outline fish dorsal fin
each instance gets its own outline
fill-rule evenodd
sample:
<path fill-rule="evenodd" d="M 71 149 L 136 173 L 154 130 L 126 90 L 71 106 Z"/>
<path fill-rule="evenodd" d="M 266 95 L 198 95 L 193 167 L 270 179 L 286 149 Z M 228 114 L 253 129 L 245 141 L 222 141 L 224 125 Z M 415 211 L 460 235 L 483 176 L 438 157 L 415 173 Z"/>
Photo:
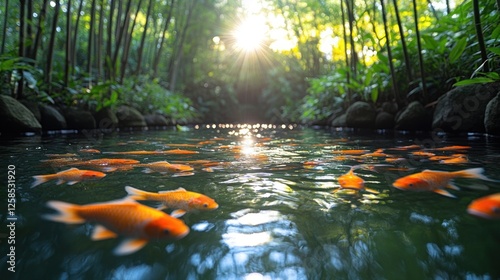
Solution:
<path fill-rule="evenodd" d="M 101 240 L 106 239 L 113 238 L 117 237 L 117 234 L 108 229 L 101 225 L 100 225 L 95 226 L 95 227 L 91 237 L 92 240 Z"/>
<path fill-rule="evenodd" d="M 117 247 L 113 251 L 115 255 L 125 255 L 133 253 L 142 248 L 147 244 L 148 240 L 146 239 L 126 239 Z"/>
<path fill-rule="evenodd" d="M 160 193 L 164 193 L 177 192 L 186 192 L 186 189 L 185 189 L 181 187 L 179 188 L 174 190 L 162 191 L 158 192 Z"/>
<path fill-rule="evenodd" d="M 64 171 L 63 172 L 71 171 L 75 171 L 80 169 L 73 167 Z"/>
<path fill-rule="evenodd" d="M 438 194 L 452 198 L 456 198 L 457 197 L 447 191 L 443 189 L 437 189 L 432 192 L 434 192 Z"/>
<path fill-rule="evenodd" d="M 73 185 L 79 182 L 80 181 L 70 181 L 66 184 L 71 185 Z"/>

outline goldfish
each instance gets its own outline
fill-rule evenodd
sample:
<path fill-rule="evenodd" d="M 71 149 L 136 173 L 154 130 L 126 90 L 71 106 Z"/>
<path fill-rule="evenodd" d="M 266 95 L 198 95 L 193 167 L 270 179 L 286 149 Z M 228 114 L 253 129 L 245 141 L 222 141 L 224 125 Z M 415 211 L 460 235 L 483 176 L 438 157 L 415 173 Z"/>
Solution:
<path fill-rule="evenodd" d="M 164 154 L 169 154 L 184 155 L 197 154 L 200 152 L 189 150 L 174 149 L 172 150 L 163 151 Z"/>
<path fill-rule="evenodd" d="M 339 177 L 338 180 L 340 187 L 339 189 L 335 190 L 335 192 L 342 189 L 349 189 L 359 191 L 365 190 L 365 191 L 376 194 L 379 194 L 379 192 L 375 190 L 367 188 L 366 188 L 364 184 L 365 182 L 362 178 L 353 173 L 355 167 L 352 167 L 347 173 Z"/>
<path fill-rule="evenodd" d="M 439 148 L 435 148 L 432 150 L 439 151 L 447 151 L 462 150 L 466 150 L 471 148 L 471 146 L 464 146 L 454 145 L 452 146 L 448 146 Z"/>
<path fill-rule="evenodd" d="M 96 154 L 100 154 L 101 152 L 100 150 L 89 148 L 83 148 L 85 149 L 80 149 L 79 152 L 82 153 Z"/>
<path fill-rule="evenodd" d="M 412 149 L 418 149 L 422 148 L 418 145 L 409 145 L 405 146 L 400 146 L 392 148 L 389 149 L 391 150 L 404 151 Z"/>
<path fill-rule="evenodd" d="M 79 162 L 78 162 L 74 164 L 86 166 L 100 167 L 101 168 L 105 170 L 103 171 L 113 171 L 119 168 L 124 169 L 128 169 L 132 168 L 133 165 L 139 164 L 139 160 L 127 159 L 118 159 L 106 158 L 102 158 L 100 159 L 96 159 Z"/>
<path fill-rule="evenodd" d="M 188 191 L 183 188 L 179 188 L 175 190 L 166 191 L 162 191 L 158 193 L 149 192 L 140 190 L 126 185 L 125 189 L 129 196 L 128 197 L 135 200 L 148 200 L 161 202 L 163 206 L 158 209 L 164 209 L 168 208 L 176 210 L 170 214 L 175 217 L 179 217 L 188 212 L 203 210 L 213 210 L 218 208 L 218 204 L 211 198 L 202 194 Z"/>
<path fill-rule="evenodd" d="M 377 150 L 371 153 L 367 153 L 360 156 L 362 157 L 387 157 L 388 155 L 384 153 L 383 154 L 383 149 L 377 149 Z"/>
<path fill-rule="evenodd" d="M 75 168 L 70 168 L 70 169 L 58 172 L 59 173 L 42 175 L 32 176 L 35 180 L 32 185 L 31 188 L 35 187 L 41 184 L 54 179 L 58 179 L 58 185 L 68 181 L 68 185 L 72 185 L 77 183 L 83 180 L 93 180 L 102 178 L 106 176 L 106 174 L 101 172 L 89 170 L 82 170 Z"/>
<path fill-rule="evenodd" d="M 401 190 L 422 191 L 431 191 L 449 197 L 455 198 L 456 197 L 443 188 L 448 188 L 458 190 L 459 188 L 452 184 L 452 180 L 456 178 L 475 178 L 490 181 L 494 181 L 483 175 L 484 169 L 482 168 L 473 168 L 464 170 L 452 172 L 441 171 L 425 170 L 419 173 L 412 174 L 398 179 L 393 183 L 393 186 Z"/>
<path fill-rule="evenodd" d="M 63 154 L 46 154 L 47 157 L 56 158 L 69 158 L 76 157 L 77 155 L 73 153 L 67 153 Z"/>
<path fill-rule="evenodd" d="M 151 173 L 155 171 L 158 172 L 162 173 L 171 172 L 184 172 L 193 171 L 193 169 L 191 166 L 183 164 L 172 164 L 166 161 L 157 161 L 159 162 L 154 162 L 145 164 L 135 165 L 138 166 L 146 167 L 145 172 L 146 173 Z"/>
<path fill-rule="evenodd" d="M 335 154 L 350 155 L 361 155 L 365 154 L 369 152 L 369 150 L 362 150 L 356 149 L 358 150 L 335 150 L 331 152 Z"/>
<path fill-rule="evenodd" d="M 164 146 L 173 147 L 187 147 L 196 148 L 200 146 L 196 144 L 176 144 L 170 143 L 172 144 L 167 144 Z"/>
<path fill-rule="evenodd" d="M 104 154 L 119 155 L 159 155 L 163 154 L 163 151 L 150 151 L 142 150 L 138 150 L 136 151 L 131 151 L 113 152 L 104 152 Z"/>
<path fill-rule="evenodd" d="M 436 155 L 433 153 L 422 151 L 415 151 L 411 153 L 413 156 L 428 157 L 432 157 Z"/>
<path fill-rule="evenodd" d="M 87 222 L 92 222 L 97 224 L 94 229 L 91 238 L 93 240 L 98 240 L 114 238 L 120 235 L 126 238 L 113 252 L 117 255 L 124 255 L 133 253 L 145 246 L 150 239 L 158 239 L 177 240 L 182 238 L 189 233 L 189 227 L 182 221 L 156 209 L 141 204 L 128 198 L 107 202 L 82 205 L 77 205 L 59 201 L 48 201 L 47 205 L 60 213 L 43 215 L 44 219 L 69 224 L 79 224 Z"/>
<path fill-rule="evenodd" d="M 441 160 L 438 162 L 445 164 L 458 164 L 467 163 L 469 162 L 468 157 L 464 155 L 459 155 L 461 156 L 456 156 L 446 159 Z"/>
<path fill-rule="evenodd" d="M 472 201 L 468 206 L 467 211 L 469 214 L 484 218 L 493 219 L 500 219 L 500 193 L 498 193 L 482 197 Z"/>

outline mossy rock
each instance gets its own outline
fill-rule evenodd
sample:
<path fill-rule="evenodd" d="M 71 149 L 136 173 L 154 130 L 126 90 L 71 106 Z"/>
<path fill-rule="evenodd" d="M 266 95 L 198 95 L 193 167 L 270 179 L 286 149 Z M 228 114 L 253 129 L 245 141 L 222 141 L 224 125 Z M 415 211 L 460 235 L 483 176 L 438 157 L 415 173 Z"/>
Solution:
<path fill-rule="evenodd" d="M 112 109 L 110 108 L 103 108 L 93 114 L 96 123 L 96 127 L 97 129 L 106 130 L 114 130 L 118 125 L 118 119 L 116 115 Z"/>
<path fill-rule="evenodd" d="M 0 123 L 0 131 L 7 133 L 34 132 L 40 132 L 42 128 L 40 123 L 29 109 L 21 103 L 15 99 L 9 96 L 5 95 L 0 95 L 0 119 L 2 120 Z"/>
<path fill-rule="evenodd" d="M 49 105 L 43 104 L 39 106 L 41 117 L 42 122 L 41 122 L 43 130 L 59 130 L 66 129 L 67 127 L 66 119 L 64 117 L 57 109 Z"/>
<path fill-rule="evenodd" d="M 357 101 L 348 108 L 346 112 L 346 124 L 348 127 L 361 128 L 373 128 L 375 123 L 376 112 L 373 106 L 366 102 L 361 101 Z"/>
<path fill-rule="evenodd" d="M 82 110 L 76 109 L 70 109 L 65 112 L 65 118 L 67 122 L 67 127 L 70 129 L 75 129 L 79 130 L 86 129 L 95 129 L 96 127 L 96 123 L 94 118 L 90 112 Z"/>
<path fill-rule="evenodd" d="M 134 108 L 127 106 L 121 106 L 117 109 L 116 116 L 118 119 L 118 123 L 119 127 L 146 127 L 147 125 L 145 120 L 143 116 L 139 111 Z"/>
<path fill-rule="evenodd" d="M 162 115 L 156 114 L 147 114 L 149 115 L 145 115 L 144 118 L 148 127 L 157 127 L 168 126 L 169 124 L 168 120 Z"/>
<path fill-rule="evenodd" d="M 493 98 L 487 105 L 485 112 L 484 123 L 485 129 L 488 134 L 496 135 L 500 135 L 500 92 L 499 92 L 496 97 Z"/>

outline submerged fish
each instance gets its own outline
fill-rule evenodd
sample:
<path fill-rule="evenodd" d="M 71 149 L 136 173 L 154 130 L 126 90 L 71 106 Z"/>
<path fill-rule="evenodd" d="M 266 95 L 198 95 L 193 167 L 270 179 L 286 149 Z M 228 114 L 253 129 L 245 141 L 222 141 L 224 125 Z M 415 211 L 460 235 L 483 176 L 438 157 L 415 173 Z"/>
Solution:
<path fill-rule="evenodd" d="M 136 200 L 148 200 L 161 202 L 163 206 L 159 209 L 171 208 L 169 209 L 176 209 L 171 215 L 175 217 L 179 217 L 188 212 L 203 210 L 204 211 L 218 209 L 218 204 L 211 198 L 199 193 L 187 191 L 185 189 L 181 188 L 169 191 L 164 191 L 156 193 L 140 190 L 126 185 L 125 190 L 129 194 L 129 198 Z"/>
<path fill-rule="evenodd" d="M 60 213 L 45 215 L 43 217 L 48 220 L 70 224 L 78 224 L 86 222 L 94 222 L 98 224 L 94 229 L 92 236 L 92 240 L 99 240 L 118 237 L 116 235 L 121 235 L 127 238 L 113 251 L 117 255 L 123 255 L 132 253 L 142 248 L 150 239 L 165 239 L 176 240 L 186 236 L 189 232 L 189 227 L 182 221 L 156 209 L 140 204 L 130 199 L 125 199 L 95 204 L 79 205 L 71 204 L 59 201 L 48 201 L 47 206 L 56 210 Z"/>
<path fill-rule="evenodd" d="M 132 169 L 134 164 L 135 165 L 140 163 L 138 160 L 128 159 L 101 158 L 99 159 L 94 159 L 75 163 L 75 165 L 86 166 L 96 167 L 102 169 L 107 172 L 109 172 L 114 171 L 118 169 L 127 170 Z"/>
<path fill-rule="evenodd" d="M 366 188 L 364 184 L 365 182 L 362 178 L 356 175 L 353 171 L 356 167 L 352 167 L 347 173 L 343 175 L 338 178 L 338 182 L 340 186 L 341 187 L 333 192 L 335 192 L 342 189 L 349 189 L 359 191 L 365 190 L 365 191 L 376 194 L 379 194 L 379 192 L 375 190 L 368 188 Z"/>
<path fill-rule="evenodd" d="M 369 150 L 364 150 L 355 149 L 351 150 L 336 150 L 332 151 L 333 154 L 350 155 L 361 155 L 365 154 L 369 152 Z"/>
<path fill-rule="evenodd" d="M 490 181 L 494 181 L 483 175 L 484 169 L 482 168 L 473 168 L 464 170 L 452 172 L 441 171 L 425 170 L 419 173 L 412 174 L 398 179 L 393 183 L 394 187 L 402 190 L 419 191 L 431 191 L 446 196 L 454 198 L 455 196 L 443 189 L 448 188 L 458 190 L 459 188 L 454 185 L 451 181 L 456 178 L 475 178 Z"/>
<path fill-rule="evenodd" d="M 98 171 L 86 170 L 82 170 L 75 168 L 70 168 L 70 169 L 58 172 L 59 173 L 42 175 L 32 176 L 35 180 L 32 185 L 31 188 L 35 187 L 41 184 L 51 180 L 58 179 L 58 185 L 68 181 L 68 185 L 72 185 L 77 183 L 83 180 L 93 180 L 102 178 L 106 176 L 106 174 Z"/>
<path fill-rule="evenodd" d="M 144 172 L 146 173 L 157 172 L 163 173 L 170 172 L 186 172 L 193 171 L 193 169 L 191 166 L 183 164 L 172 164 L 166 161 L 157 161 L 159 162 L 154 162 L 145 164 L 135 165 L 138 166 L 146 167 L 146 168 Z"/>
<path fill-rule="evenodd" d="M 447 151 L 464 150 L 471 149 L 471 146 L 466 146 L 452 145 L 454 146 L 448 146 L 439 148 L 435 148 L 431 150 L 440 151 Z"/>
<path fill-rule="evenodd" d="M 498 193 L 482 197 L 472 201 L 468 206 L 467 211 L 469 214 L 484 218 L 493 219 L 500 219 L 500 193 Z"/>

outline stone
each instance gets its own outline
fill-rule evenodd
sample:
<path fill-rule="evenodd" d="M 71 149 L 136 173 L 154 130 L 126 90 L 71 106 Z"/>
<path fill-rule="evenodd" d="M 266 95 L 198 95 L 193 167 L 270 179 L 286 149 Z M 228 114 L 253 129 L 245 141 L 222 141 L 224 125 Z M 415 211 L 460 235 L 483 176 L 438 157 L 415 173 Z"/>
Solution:
<path fill-rule="evenodd" d="M 116 114 L 117 120 L 118 118 L 118 123 L 119 127 L 146 127 L 147 125 L 145 120 L 143 116 L 139 111 L 134 108 L 127 106 L 123 105 L 118 108 Z"/>
<path fill-rule="evenodd" d="M 395 128 L 401 130 L 429 130 L 431 126 L 430 118 L 425 109 L 423 105 L 418 101 L 413 101 L 397 116 L 395 124 Z"/>
<path fill-rule="evenodd" d="M 149 115 L 145 115 L 144 118 L 148 127 L 149 127 L 168 126 L 169 124 L 167 119 L 163 116 L 159 114 L 147 114 Z"/>
<path fill-rule="evenodd" d="M 42 103 L 39 107 L 41 115 L 41 120 L 42 128 L 45 130 L 60 130 L 65 129 L 67 128 L 67 124 L 65 119 L 63 115 L 55 108 L 49 105 L 43 104 Z"/>
<path fill-rule="evenodd" d="M 29 109 L 21 103 L 15 99 L 9 96 L 1 94 L 0 97 L 0 131 L 4 133 L 10 133 L 33 132 L 41 132 L 42 128 L 40 123 Z"/>
<path fill-rule="evenodd" d="M 499 92 L 496 97 L 493 98 L 487 105 L 485 111 L 484 123 L 485 129 L 488 134 L 496 135 L 500 135 L 500 92 Z"/>
<path fill-rule="evenodd" d="M 67 128 L 72 129 L 82 130 L 83 129 L 95 129 L 96 127 L 96 123 L 94 118 L 90 112 L 74 108 L 75 109 L 70 109 L 65 112 L 65 117 L 67 124 Z"/>
<path fill-rule="evenodd" d="M 489 83 L 487 84 L 480 84 L 457 87 L 451 90 L 439 98 L 433 116 L 432 127 L 441 129 L 448 132 L 485 132 L 485 125 L 484 123 L 486 107 L 492 98 L 493 99 L 500 90 L 500 83 Z"/>
<path fill-rule="evenodd" d="M 376 111 L 373 106 L 366 102 L 361 101 L 357 101 L 348 108 L 346 112 L 346 124 L 348 127 L 363 128 L 373 128 L 375 123 Z"/>
<path fill-rule="evenodd" d="M 93 114 L 96 123 L 96 127 L 97 129 L 106 130 L 114 130 L 118 125 L 118 119 L 116 115 L 111 108 L 107 107 L 108 108 L 103 108 Z"/>
<path fill-rule="evenodd" d="M 331 123 L 331 126 L 336 127 L 345 127 L 347 126 L 346 121 L 346 113 L 343 114 L 333 119 Z"/>
<path fill-rule="evenodd" d="M 395 123 L 394 119 L 394 115 L 390 113 L 383 111 L 382 111 L 378 113 L 375 119 L 375 127 L 381 129 L 387 129 L 394 128 Z"/>
<path fill-rule="evenodd" d="M 41 115 L 38 104 L 39 103 L 31 101 L 24 99 L 19 101 L 30 110 L 38 121 L 39 122 L 41 123 Z"/>

